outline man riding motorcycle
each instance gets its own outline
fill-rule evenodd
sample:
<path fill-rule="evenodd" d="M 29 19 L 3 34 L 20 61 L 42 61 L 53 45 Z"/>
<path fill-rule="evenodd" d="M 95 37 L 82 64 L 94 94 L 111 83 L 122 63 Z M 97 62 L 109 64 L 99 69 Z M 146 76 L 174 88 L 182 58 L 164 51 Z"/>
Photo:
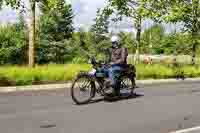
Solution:
<path fill-rule="evenodd" d="M 112 47 L 110 51 L 111 52 L 110 55 L 110 63 L 111 67 L 104 71 L 108 74 L 108 78 L 105 82 L 106 85 L 104 86 L 108 86 L 109 83 L 112 86 L 113 90 L 114 97 L 115 96 L 119 96 L 120 94 L 120 88 L 118 84 L 116 76 L 127 66 L 127 60 L 128 52 L 127 48 L 121 47 L 119 37 L 117 36 L 113 36 L 111 37 Z"/>

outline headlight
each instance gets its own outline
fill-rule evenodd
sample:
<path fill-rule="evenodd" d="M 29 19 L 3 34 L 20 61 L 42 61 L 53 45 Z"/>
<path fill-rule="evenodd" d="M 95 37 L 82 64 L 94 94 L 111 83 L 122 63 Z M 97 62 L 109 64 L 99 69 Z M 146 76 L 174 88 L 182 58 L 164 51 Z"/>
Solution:
<path fill-rule="evenodd" d="M 91 75 L 95 75 L 96 71 L 96 69 L 92 69 L 89 73 Z"/>

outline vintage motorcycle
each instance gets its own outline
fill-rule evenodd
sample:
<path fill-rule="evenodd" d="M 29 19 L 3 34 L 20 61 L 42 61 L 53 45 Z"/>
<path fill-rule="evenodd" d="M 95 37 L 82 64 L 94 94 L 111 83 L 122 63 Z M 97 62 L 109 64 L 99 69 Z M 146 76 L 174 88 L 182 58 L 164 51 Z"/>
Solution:
<path fill-rule="evenodd" d="M 111 92 L 113 88 L 110 86 L 106 86 L 105 83 L 107 77 L 108 79 L 108 75 L 104 74 L 106 73 L 102 71 L 102 68 L 108 68 L 111 66 L 107 63 L 103 63 L 102 61 L 97 62 L 95 58 L 93 56 L 90 60 L 90 64 L 91 63 L 93 67 L 92 71 L 88 72 L 85 72 L 83 71 L 78 74 L 72 84 L 71 89 L 71 94 L 73 101 L 77 104 L 86 104 L 90 102 L 95 96 L 96 94 L 100 94 L 102 96 L 106 96 Z M 135 80 L 136 74 L 136 70 L 134 65 L 132 65 L 128 64 L 122 71 L 121 70 L 117 76 L 116 75 L 118 85 L 119 85 L 120 92 L 123 96 L 128 97 L 134 95 L 134 91 L 136 87 Z"/>

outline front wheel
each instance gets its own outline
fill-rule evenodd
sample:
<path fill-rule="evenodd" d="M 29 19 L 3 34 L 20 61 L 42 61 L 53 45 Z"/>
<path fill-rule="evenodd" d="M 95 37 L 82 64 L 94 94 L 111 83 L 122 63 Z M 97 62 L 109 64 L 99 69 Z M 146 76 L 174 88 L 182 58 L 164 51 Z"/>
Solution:
<path fill-rule="evenodd" d="M 87 74 L 79 74 L 75 80 L 74 81 L 71 88 L 71 94 L 73 101 L 77 104 L 84 104 L 89 103 L 91 99 L 95 96 L 95 84 L 91 76 Z"/>

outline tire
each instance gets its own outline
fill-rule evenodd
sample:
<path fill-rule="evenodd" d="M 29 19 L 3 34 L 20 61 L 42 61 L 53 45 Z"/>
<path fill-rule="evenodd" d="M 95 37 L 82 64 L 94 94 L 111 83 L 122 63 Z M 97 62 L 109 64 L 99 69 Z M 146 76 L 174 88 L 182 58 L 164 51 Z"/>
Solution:
<path fill-rule="evenodd" d="M 90 102 L 93 97 L 94 97 L 96 92 L 95 89 L 95 83 L 92 76 L 89 75 L 85 73 L 86 74 L 80 73 L 82 74 L 79 74 L 73 82 L 72 84 L 71 91 L 71 95 L 72 99 L 75 103 L 79 105 L 82 104 L 86 104 Z M 80 96 L 82 92 L 83 93 L 86 93 L 87 90 L 88 95 L 83 99 L 81 99 L 81 98 L 77 96 L 77 94 L 78 92 Z M 84 80 L 83 81 L 83 82 L 80 81 Z"/>
<path fill-rule="evenodd" d="M 128 91 L 125 93 L 127 97 L 132 96 L 134 95 L 134 91 L 136 87 L 135 81 L 135 77 L 133 75 L 131 76 L 126 75 L 121 77 L 120 90 L 120 92 L 123 96 L 123 91 Z"/>

